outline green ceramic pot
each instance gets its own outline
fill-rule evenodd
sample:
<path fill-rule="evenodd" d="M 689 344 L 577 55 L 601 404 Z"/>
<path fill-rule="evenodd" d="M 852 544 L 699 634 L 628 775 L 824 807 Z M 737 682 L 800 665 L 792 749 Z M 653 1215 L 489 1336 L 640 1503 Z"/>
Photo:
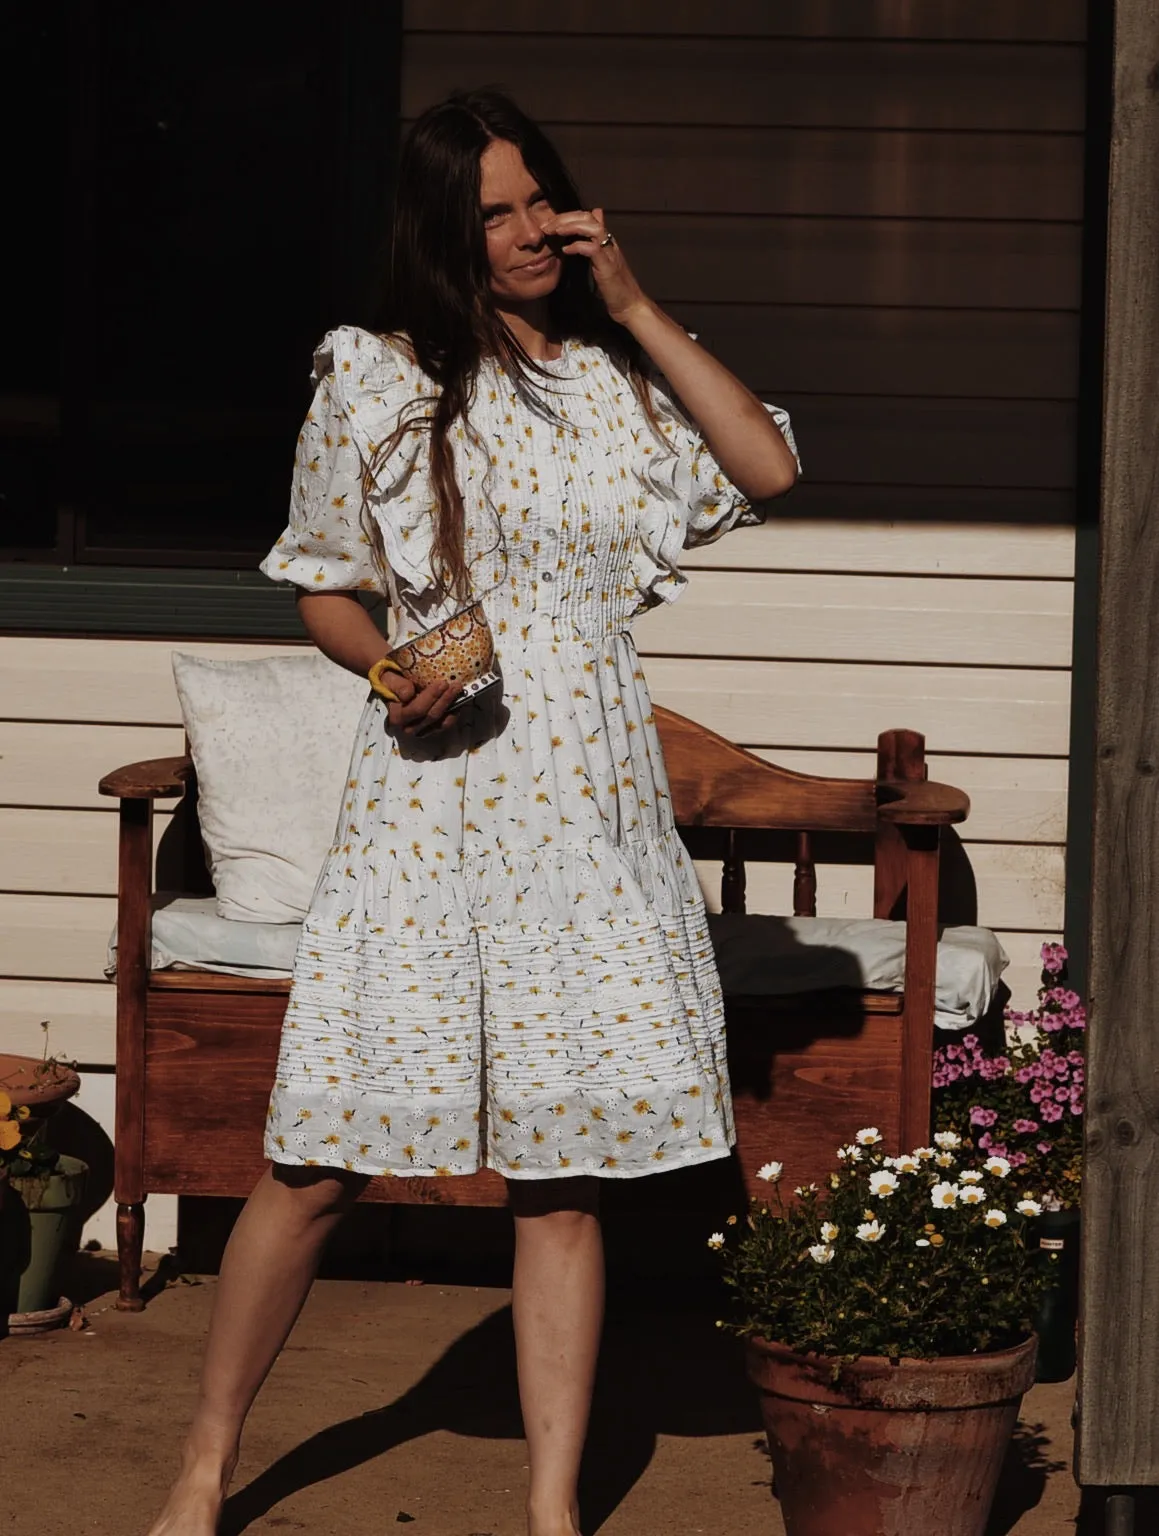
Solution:
<path fill-rule="evenodd" d="M 23 1177 L 10 1172 L 0 1224 L 0 1251 L 3 1255 L 0 1283 L 0 1311 L 20 1313 L 43 1311 L 60 1300 L 59 1277 L 64 1257 L 76 1247 L 88 1167 L 82 1160 L 61 1154 L 52 1173 Z"/>

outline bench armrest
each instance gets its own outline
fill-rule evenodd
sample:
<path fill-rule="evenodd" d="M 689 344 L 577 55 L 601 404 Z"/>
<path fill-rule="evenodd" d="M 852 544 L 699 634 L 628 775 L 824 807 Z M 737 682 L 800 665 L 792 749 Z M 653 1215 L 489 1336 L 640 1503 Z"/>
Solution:
<path fill-rule="evenodd" d="M 968 817 L 970 806 L 969 797 L 959 788 L 930 781 L 879 781 L 876 786 L 878 821 L 894 825 L 932 826 L 960 823 Z"/>
<path fill-rule="evenodd" d="M 151 799 L 182 795 L 193 778 L 194 769 L 191 757 L 185 756 L 142 761 L 122 767 L 104 776 L 99 783 L 99 792 L 104 795 L 126 799 Z"/>

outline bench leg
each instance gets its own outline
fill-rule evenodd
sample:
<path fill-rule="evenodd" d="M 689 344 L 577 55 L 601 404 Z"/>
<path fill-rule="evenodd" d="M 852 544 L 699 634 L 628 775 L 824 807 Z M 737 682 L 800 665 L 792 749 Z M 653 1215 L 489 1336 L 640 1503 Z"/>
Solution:
<path fill-rule="evenodd" d="M 132 1203 L 118 1203 L 116 1217 L 119 1270 L 119 1293 L 116 1305 L 118 1310 L 133 1312 L 143 1311 L 145 1303 L 140 1293 L 140 1282 L 143 1248 L 145 1217 L 145 1205 L 143 1201 Z"/>

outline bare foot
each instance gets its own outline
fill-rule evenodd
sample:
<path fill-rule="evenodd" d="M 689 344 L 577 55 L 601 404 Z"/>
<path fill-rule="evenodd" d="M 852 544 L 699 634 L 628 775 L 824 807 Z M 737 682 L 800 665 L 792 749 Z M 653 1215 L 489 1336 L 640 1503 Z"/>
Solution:
<path fill-rule="evenodd" d="M 233 1470 L 232 1462 L 223 1469 L 218 1462 L 208 1465 L 187 1458 L 160 1514 L 148 1532 L 148 1536 L 216 1536 L 219 1518 Z"/>

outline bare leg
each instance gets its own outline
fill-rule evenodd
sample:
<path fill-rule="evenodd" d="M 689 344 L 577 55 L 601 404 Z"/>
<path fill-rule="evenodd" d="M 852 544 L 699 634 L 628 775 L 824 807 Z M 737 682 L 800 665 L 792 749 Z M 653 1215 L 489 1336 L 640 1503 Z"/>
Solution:
<path fill-rule="evenodd" d="M 224 1255 L 203 1364 L 199 1400 L 184 1449 L 179 1476 L 149 1536 L 213 1536 L 235 1463 L 243 1424 L 252 1402 L 289 1334 L 311 1287 L 327 1240 L 367 1180 L 327 1169 L 272 1166 L 261 1177 L 236 1223 Z"/>
<path fill-rule="evenodd" d="M 520 1395 L 530 1463 L 528 1514 L 530 1536 L 579 1536 L 577 1485 L 592 1396 L 604 1308 L 604 1264 L 596 1180 L 578 1179 L 508 1182 L 516 1233 L 513 1309 Z"/>

